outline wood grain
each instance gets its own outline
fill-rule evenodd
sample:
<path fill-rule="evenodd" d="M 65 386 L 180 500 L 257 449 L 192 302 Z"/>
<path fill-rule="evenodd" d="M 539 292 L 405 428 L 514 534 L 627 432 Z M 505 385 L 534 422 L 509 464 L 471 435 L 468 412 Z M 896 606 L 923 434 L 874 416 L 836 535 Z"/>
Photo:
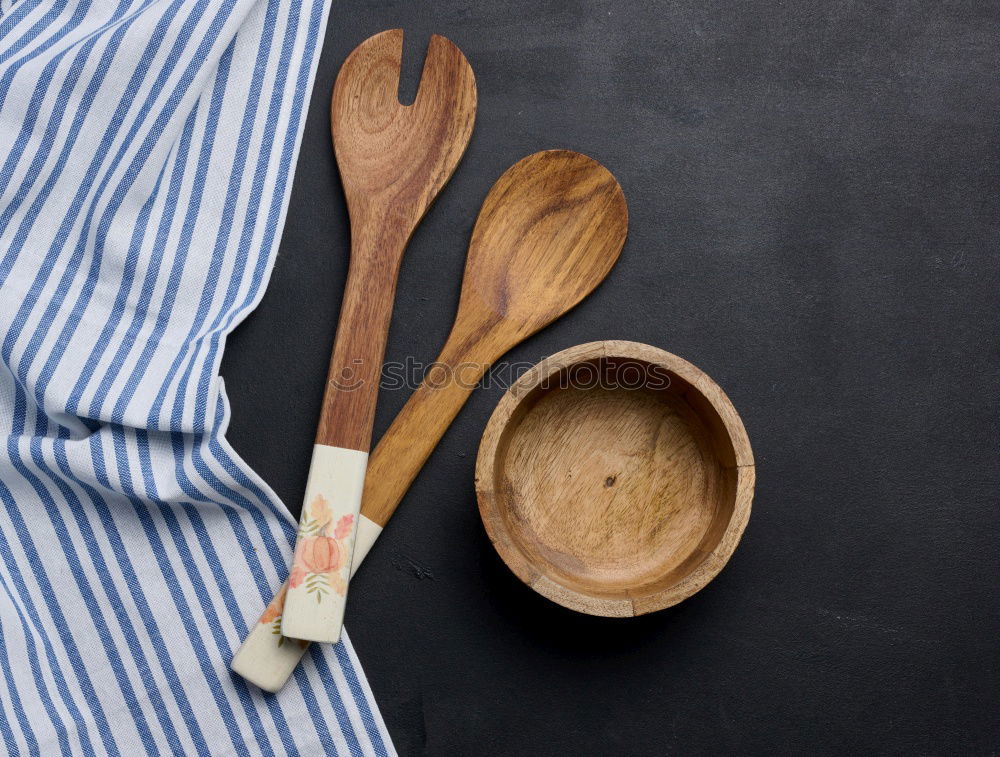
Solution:
<path fill-rule="evenodd" d="M 480 510 L 487 532 L 502 558 L 516 575 L 543 595 L 571 609 L 595 615 L 631 616 L 671 606 L 704 587 L 722 568 L 737 545 L 749 517 L 754 481 L 753 457 L 743 425 L 724 392 L 707 376 L 682 358 L 649 346 L 628 342 L 594 342 L 560 352 L 529 371 L 503 397 L 485 429 L 477 462 L 476 486 Z"/>
<path fill-rule="evenodd" d="M 591 158 L 571 151 L 546 151 L 527 156 L 504 173 L 488 194 L 472 233 L 456 320 L 436 363 L 438 367 L 426 377 L 380 441 L 370 459 L 362 501 L 362 514 L 377 524 L 384 526 L 435 446 L 489 366 L 510 349 L 572 308 L 605 278 L 619 256 L 627 234 L 628 214 L 623 192 L 610 172 Z"/>
<path fill-rule="evenodd" d="M 349 55 L 338 75 L 332 97 L 331 130 L 351 223 L 351 256 L 346 286 L 319 419 L 282 621 L 282 632 L 294 638 L 335 643 L 340 637 L 379 382 L 401 259 L 412 233 L 454 170 L 470 139 L 476 107 L 476 89 L 472 71 L 461 52 L 450 41 L 435 35 L 430 41 L 416 98 L 411 106 L 400 105 L 398 94 L 403 32 L 393 29 L 366 40 Z"/>
<path fill-rule="evenodd" d="M 351 260 L 315 443 L 368 452 L 380 374 L 402 255 L 417 225 L 454 171 L 471 137 L 478 99 L 473 71 L 458 47 L 438 34 L 431 38 L 416 98 L 410 106 L 400 105 L 398 98 L 403 32 L 398 29 L 377 34 L 357 47 L 345 62 L 335 83 L 331 109 L 331 124 L 334 146 L 351 222 Z"/>

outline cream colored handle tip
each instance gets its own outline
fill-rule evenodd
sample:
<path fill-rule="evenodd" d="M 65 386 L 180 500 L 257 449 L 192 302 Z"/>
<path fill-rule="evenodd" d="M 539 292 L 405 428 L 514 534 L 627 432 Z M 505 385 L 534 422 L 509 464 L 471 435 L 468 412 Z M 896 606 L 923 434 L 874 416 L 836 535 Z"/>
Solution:
<path fill-rule="evenodd" d="M 232 660 L 231 670 L 251 683 L 268 692 L 276 693 L 283 687 L 295 669 L 308 647 L 309 643 L 282 636 L 277 629 L 280 628 L 280 615 L 275 622 L 258 622 L 248 635 Z"/>
<path fill-rule="evenodd" d="M 308 642 L 282 636 L 282 608 L 287 588 L 286 582 L 245 640 L 232 661 L 231 669 L 251 683 L 269 692 L 277 692 L 284 686 L 308 647 Z M 363 515 L 359 515 L 358 525 L 351 571 L 353 577 L 381 533 L 382 527 Z"/>

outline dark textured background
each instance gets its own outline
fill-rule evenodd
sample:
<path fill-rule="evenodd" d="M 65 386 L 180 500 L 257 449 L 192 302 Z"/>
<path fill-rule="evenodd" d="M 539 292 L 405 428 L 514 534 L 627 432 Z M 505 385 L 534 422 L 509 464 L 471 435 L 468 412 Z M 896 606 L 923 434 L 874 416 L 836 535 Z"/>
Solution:
<path fill-rule="evenodd" d="M 743 416 L 758 460 L 758 483 L 750 525 L 731 563 L 707 589 L 674 609 L 634 620 L 600 620 L 565 611 L 525 589 L 496 557 L 479 522 L 473 490 L 474 451 L 501 387 L 477 391 L 447 434 L 351 586 L 348 627 L 396 745 L 402 755 L 996 754 L 1000 746 L 1000 527 L 998 286 L 1000 282 L 1000 82 L 1000 7 L 978 0 L 963 2 L 610 2 L 335 1 L 277 264 L 263 304 L 232 337 L 223 367 L 233 408 L 231 442 L 294 509 L 299 505 L 347 263 L 348 230 L 328 133 L 329 92 L 342 59 L 364 38 L 387 27 L 406 28 L 408 88 L 412 92 L 429 33 L 440 32 L 461 46 L 476 72 L 480 99 L 476 131 L 463 163 L 412 242 L 403 267 L 387 358 L 432 360 L 453 318 L 468 237 L 482 198 L 503 169 L 531 151 L 559 147 L 587 152 L 616 173 L 631 207 L 630 237 L 616 270 L 582 306 L 514 351 L 512 358 L 531 362 L 575 343 L 611 337 L 649 342 L 689 359 L 719 381 Z M 400 391 L 381 394 L 376 439 L 407 397 Z"/>

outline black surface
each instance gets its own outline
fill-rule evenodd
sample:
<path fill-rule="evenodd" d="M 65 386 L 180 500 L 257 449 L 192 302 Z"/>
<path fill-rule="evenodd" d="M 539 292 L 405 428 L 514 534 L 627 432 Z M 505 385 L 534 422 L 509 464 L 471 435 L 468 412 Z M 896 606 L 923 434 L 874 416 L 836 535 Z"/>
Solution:
<path fill-rule="evenodd" d="M 404 264 L 387 357 L 433 359 L 453 318 L 469 232 L 484 195 L 506 166 L 536 149 L 562 147 L 587 152 L 616 173 L 631 207 L 630 239 L 606 284 L 575 311 L 514 351 L 512 359 L 531 362 L 573 344 L 609 337 L 657 344 L 692 361 L 721 383 L 744 418 L 758 461 L 758 486 L 748 530 L 731 563 L 707 589 L 674 609 L 635 620 L 601 620 L 566 612 L 523 587 L 496 557 L 479 522 L 473 490 L 474 451 L 502 387 L 477 390 L 433 456 L 352 585 L 347 624 L 396 745 L 402 755 L 996 754 L 1000 746 L 1000 559 L 997 294 L 1000 281 L 1000 85 L 997 78 L 1000 9 L 993 3 L 970 2 L 491 2 L 335 2 L 311 107 L 280 254 L 263 304 L 231 338 L 223 369 L 234 411 L 230 440 L 291 506 L 298 508 L 346 269 L 349 233 L 328 134 L 329 93 L 341 60 L 362 39 L 385 28 L 405 27 L 411 92 L 428 34 L 440 32 L 461 46 L 476 71 L 480 100 L 476 133 L 456 175 L 414 238 Z M 383 391 L 377 416 L 376 439 L 407 397 Z"/>

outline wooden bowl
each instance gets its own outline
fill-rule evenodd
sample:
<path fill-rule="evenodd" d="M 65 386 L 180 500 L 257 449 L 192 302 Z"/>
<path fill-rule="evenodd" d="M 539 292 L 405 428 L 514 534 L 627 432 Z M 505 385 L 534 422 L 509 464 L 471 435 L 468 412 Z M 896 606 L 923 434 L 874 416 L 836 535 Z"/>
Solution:
<path fill-rule="evenodd" d="M 620 617 L 644 614 L 676 604 L 703 588 L 717 575 L 733 553 L 749 517 L 754 484 L 754 464 L 749 441 L 740 418 L 723 391 L 701 370 L 671 353 L 635 342 L 605 341 L 574 346 L 543 361 L 523 375 L 502 398 L 486 427 L 477 459 L 476 484 L 479 507 L 487 533 L 503 560 L 520 579 L 544 596 L 568 608 L 593 615 Z"/>

